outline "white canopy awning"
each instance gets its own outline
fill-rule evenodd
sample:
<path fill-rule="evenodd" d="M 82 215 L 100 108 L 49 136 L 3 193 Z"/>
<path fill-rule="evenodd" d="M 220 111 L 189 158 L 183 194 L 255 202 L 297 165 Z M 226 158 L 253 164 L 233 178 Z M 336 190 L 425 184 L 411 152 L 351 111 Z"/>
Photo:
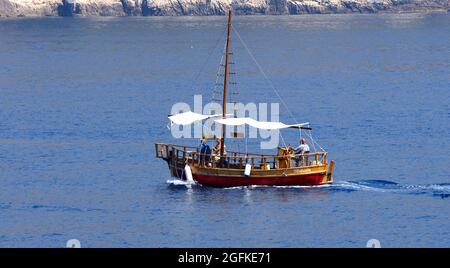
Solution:
<path fill-rule="evenodd" d="M 178 125 L 188 125 L 198 121 L 204 120 L 210 118 L 221 116 L 222 115 L 205 115 L 189 111 L 189 112 L 180 113 L 175 115 L 170 116 L 168 117 L 171 122 Z"/>
<path fill-rule="evenodd" d="M 260 129 L 273 130 L 277 129 L 292 128 L 301 128 L 305 126 L 309 125 L 309 123 L 305 123 L 289 125 L 279 122 L 274 122 L 258 121 L 251 118 L 228 118 L 224 119 L 220 119 L 214 120 L 216 122 L 222 124 L 235 126 L 247 124 L 247 125 Z"/>
<path fill-rule="evenodd" d="M 211 116 L 195 113 L 190 111 L 188 112 L 181 113 L 174 115 L 168 117 L 171 122 L 178 125 L 189 125 L 195 122 L 200 121 L 206 119 Z"/>
<path fill-rule="evenodd" d="M 235 126 L 238 126 L 246 124 L 259 129 L 272 130 L 288 128 L 301 128 L 310 124 L 308 123 L 303 123 L 299 124 L 287 125 L 281 122 L 274 122 L 258 121 L 248 117 L 242 118 L 236 118 L 230 117 L 224 119 L 222 118 L 214 120 L 216 122 L 220 124 Z M 188 111 L 190 112 L 186 112 L 173 115 L 168 117 L 170 121 L 174 124 L 181 125 L 188 125 L 200 121 L 211 118 L 217 117 L 221 117 L 223 115 L 205 115 Z"/>

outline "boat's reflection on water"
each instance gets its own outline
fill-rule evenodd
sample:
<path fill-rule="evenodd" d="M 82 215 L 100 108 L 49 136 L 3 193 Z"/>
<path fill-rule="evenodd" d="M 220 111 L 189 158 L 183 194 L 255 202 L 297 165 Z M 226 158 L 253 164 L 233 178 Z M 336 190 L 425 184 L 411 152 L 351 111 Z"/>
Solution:
<path fill-rule="evenodd" d="M 184 195 L 186 204 L 192 204 L 198 202 L 207 202 L 210 204 L 229 204 L 244 203 L 249 204 L 257 202 L 262 202 L 267 199 L 279 202 L 293 202 L 291 201 L 310 199 L 308 200 L 321 199 L 331 194 L 331 187 L 328 185 L 307 187 L 305 186 L 284 186 L 280 187 L 276 186 L 253 186 L 243 187 L 221 188 L 206 187 L 196 184 L 191 185 L 178 183 L 180 184 L 169 184 L 167 189 L 176 194 Z"/>

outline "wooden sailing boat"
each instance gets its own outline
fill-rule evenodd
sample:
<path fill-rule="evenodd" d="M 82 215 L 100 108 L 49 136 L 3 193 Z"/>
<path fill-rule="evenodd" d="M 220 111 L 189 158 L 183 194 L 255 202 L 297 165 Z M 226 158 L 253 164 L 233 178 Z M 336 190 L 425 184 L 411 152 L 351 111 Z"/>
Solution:
<path fill-rule="evenodd" d="M 284 128 L 311 129 L 302 124 L 288 125 L 278 122 L 261 122 L 248 118 L 228 118 L 226 113 L 228 76 L 231 18 L 231 11 L 229 11 L 225 57 L 222 109 L 222 114 L 216 122 L 222 124 L 222 131 L 219 156 L 200 152 L 196 147 L 161 143 L 155 143 L 156 157 L 165 160 L 168 164 L 171 175 L 189 181 L 194 181 L 204 186 L 223 187 L 246 186 L 255 185 L 290 186 L 294 185 L 303 186 L 330 184 L 333 179 L 334 161 L 327 162 L 327 155 L 326 151 L 300 154 L 295 154 L 291 147 L 279 147 L 277 154 L 271 155 L 252 154 L 245 152 L 225 152 L 225 125 L 238 125 L 247 124 L 253 127 L 265 129 L 280 129 Z M 174 124 L 188 124 L 215 117 L 210 115 L 204 115 L 188 112 L 168 117 Z"/>

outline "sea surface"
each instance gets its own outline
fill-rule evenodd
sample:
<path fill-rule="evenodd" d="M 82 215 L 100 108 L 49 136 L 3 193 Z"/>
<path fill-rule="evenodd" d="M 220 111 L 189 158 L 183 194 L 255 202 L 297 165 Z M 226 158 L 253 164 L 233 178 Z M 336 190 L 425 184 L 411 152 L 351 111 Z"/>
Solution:
<path fill-rule="evenodd" d="M 194 185 L 190 187 L 170 176 L 166 164 L 155 156 L 154 142 L 184 142 L 171 137 L 167 117 L 174 102 L 192 103 L 194 94 L 202 94 L 205 103 L 211 99 L 225 38 L 226 17 L 54 18 L 0 19 L 0 247 L 65 247 L 67 239 L 78 239 L 83 247 L 365 247 L 368 239 L 378 239 L 383 247 L 450 247 L 450 15 L 442 13 L 420 14 L 260 16 L 234 18 L 234 27 L 244 41 L 244 46 L 234 32 L 231 40 L 239 101 L 246 103 L 280 102 L 280 120 L 287 123 L 302 122 L 310 122 L 316 140 L 336 163 L 335 184 L 323 187 L 250 187 L 218 189 Z M 296 144 L 299 137 L 297 131 L 283 130 L 284 143 Z M 268 79 L 262 73 L 245 48 L 249 49 Z M 199 140 L 189 139 L 185 143 L 196 144 Z M 249 147 L 259 145 L 251 139 Z"/>

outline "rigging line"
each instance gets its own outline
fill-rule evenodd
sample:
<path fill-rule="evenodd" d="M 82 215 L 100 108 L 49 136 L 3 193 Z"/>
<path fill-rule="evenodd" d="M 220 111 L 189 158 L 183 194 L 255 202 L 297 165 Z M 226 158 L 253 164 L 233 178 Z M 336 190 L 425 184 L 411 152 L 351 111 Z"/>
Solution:
<path fill-rule="evenodd" d="M 309 137 L 313 143 L 314 146 L 314 144 L 318 145 L 319 148 L 324 152 L 325 152 L 324 148 L 315 140 L 314 140 L 312 135 L 310 130 L 309 133 L 305 131 L 306 135 L 310 136 Z"/>
<path fill-rule="evenodd" d="M 296 124 L 298 124 L 297 120 L 295 118 L 284 101 L 281 97 L 276 89 L 268 77 L 265 73 L 260 64 L 259 64 L 254 56 L 235 28 L 232 26 L 233 31 L 234 31 L 243 45 L 247 52 L 255 63 L 260 71 L 268 82 L 271 87 L 287 110 L 290 115 L 294 120 Z M 281 131 L 279 131 L 280 136 L 285 147 L 287 147 Z"/>
<path fill-rule="evenodd" d="M 220 94 L 218 91 L 218 85 L 217 87 L 219 80 L 219 75 L 218 75 L 220 72 L 221 68 L 220 64 L 222 63 L 223 59 L 224 56 L 222 55 L 219 66 L 216 73 L 216 78 L 213 91 L 212 94 L 211 100 L 212 100 L 216 99 L 214 98 L 219 96 L 216 96 Z"/>
<path fill-rule="evenodd" d="M 297 125 L 299 123 L 292 113 L 287 105 L 281 97 L 278 91 L 273 84 L 264 71 L 261 66 L 256 59 L 236 29 L 232 26 L 233 31 L 234 31 L 246 50 L 247 52 L 255 63 L 260 71 L 268 82 L 271 87 L 276 94 L 279 99 L 288 112 L 290 116 L 294 121 Z M 322 151 L 324 151 L 322 147 L 318 142 L 313 139 L 311 134 L 307 133 L 311 140 L 312 140 L 313 144 L 315 143 L 319 146 Z M 280 131 L 280 135 L 282 138 L 284 144 L 284 140 Z M 301 131 L 300 134 L 301 136 Z"/>
<path fill-rule="evenodd" d="M 281 138 L 285 148 L 286 147 L 287 147 L 286 143 L 284 139 L 283 135 L 282 135 L 280 130 L 278 130 L 279 132 L 279 134 Z"/>
<path fill-rule="evenodd" d="M 202 65 L 200 69 L 192 81 L 191 90 L 194 90 L 195 83 L 199 81 L 198 79 L 205 68 L 207 64 L 211 58 L 211 56 L 218 46 L 220 40 L 222 39 L 223 33 L 225 31 L 224 29 L 218 37 L 213 47 L 209 52 L 208 55 Z"/>
<path fill-rule="evenodd" d="M 214 86 L 214 88 L 211 99 L 213 102 L 216 96 L 217 97 L 224 94 L 218 91 L 219 73 L 221 73 L 222 63 L 225 55 L 226 45 L 226 41 L 223 48 L 222 54 L 217 70 L 216 74 L 216 78 Z M 217 44 L 216 45 L 217 47 Z"/>
<path fill-rule="evenodd" d="M 315 153 L 317 151 L 316 148 L 314 140 L 310 132 L 306 131 L 307 135 L 309 134 L 309 137 L 312 143 L 312 145 Z"/>
<path fill-rule="evenodd" d="M 281 97 L 278 91 L 273 84 L 266 74 L 263 69 L 254 56 L 240 35 L 234 27 L 232 27 L 234 32 L 235 32 L 241 42 L 246 50 L 249 54 L 257 66 L 259 70 L 267 81 L 271 87 L 272 89 L 276 94 L 279 99 L 290 115 L 294 120 L 297 125 L 298 123 L 298 122 L 291 111 L 290 110 L 287 105 Z"/>

